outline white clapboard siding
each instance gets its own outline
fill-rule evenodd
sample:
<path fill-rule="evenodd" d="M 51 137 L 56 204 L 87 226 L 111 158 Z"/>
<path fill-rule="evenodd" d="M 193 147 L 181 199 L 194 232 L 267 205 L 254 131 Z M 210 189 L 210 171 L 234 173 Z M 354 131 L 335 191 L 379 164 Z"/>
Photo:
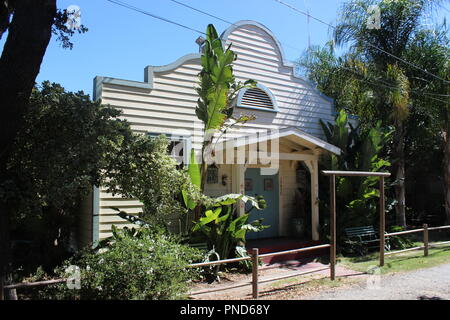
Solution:
<path fill-rule="evenodd" d="M 333 121 L 334 111 L 331 100 L 320 94 L 316 88 L 307 81 L 297 77 L 292 66 L 283 61 L 283 55 L 278 43 L 269 30 L 257 23 L 251 22 L 239 22 L 225 31 L 223 40 L 228 44 L 232 42 L 232 50 L 238 55 L 234 65 L 234 73 L 237 80 L 242 81 L 253 79 L 271 91 L 278 107 L 278 113 L 245 108 L 236 108 L 236 114 L 252 114 L 256 116 L 255 120 L 228 132 L 226 140 L 264 130 L 295 127 L 319 138 L 324 138 L 319 119 L 325 122 Z M 192 147 L 200 151 L 203 138 L 201 134 L 202 125 L 194 114 L 198 97 L 195 90 L 198 80 L 198 74 L 201 69 L 199 55 L 187 55 L 169 66 L 150 68 L 153 72 L 148 77 L 148 82 L 128 82 L 124 80 L 106 81 L 97 86 L 96 96 L 104 102 L 123 111 L 122 119 L 126 119 L 134 131 L 140 133 L 154 133 L 173 134 L 182 131 L 190 134 Z M 111 207 L 117 207 L 131 214 L 138 214 L 142 209 L 142 204 L 136 200 L 124 199 L 101 191 L 100 196 L 100 209 L 99 230 L 100 238 L 109 237 L 111 224 L 123 227 L 129 225 L 116 216 Z M 288 234 L 288 219 L 295 211 L 295 191 L 297 187 L 295 180 L 295 168 L 283 160 L 280 171 L 280 227 L 283 234 Z M 212 196 L 222 195 L 231 191 L 232 167 L 223 165 L 219 167 L 219 183 L 207 186 L 207 193 Z M 228 179 L 226 187 L 221 184 L 221 178 L 225 174 Z"/>

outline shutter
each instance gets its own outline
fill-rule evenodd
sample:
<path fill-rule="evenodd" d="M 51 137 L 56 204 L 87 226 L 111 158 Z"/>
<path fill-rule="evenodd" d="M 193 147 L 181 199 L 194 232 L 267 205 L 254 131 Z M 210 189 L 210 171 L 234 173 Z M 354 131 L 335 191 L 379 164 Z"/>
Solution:
<path fill-rule="evenodd" d="M 259 88 L 251 88 L 246 90 L 241 99 L 240 104 L 241 107 L 252 107 L 263 108 L 274 109 L 273 103 L 272 100 L 268 94 L 263 90 Z"/>

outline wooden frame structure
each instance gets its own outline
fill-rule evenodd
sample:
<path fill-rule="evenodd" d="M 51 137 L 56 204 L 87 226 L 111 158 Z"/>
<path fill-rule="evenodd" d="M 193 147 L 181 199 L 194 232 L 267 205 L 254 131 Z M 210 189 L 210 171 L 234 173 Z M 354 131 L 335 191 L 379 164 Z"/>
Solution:
<path fill-rule="evenodd" d="M 335 180 L 336 176 L 354 176 L 365 177 L 374 176 L 379 177 L 379 191 L 380 195 L 379 206 L 379 225 L 380 267 L 384 265 L 385 233 L 385 206 L 384 183 L 384 178 L 390 176 L 390 173 L 386 172 L 374 172 L 352 171 L 338 171 L 322 170 L 322 174 L 330 177 L 330 250 L 330 264 L 331 280 L 335 280 L 336 250 L 336 191 Z"/>

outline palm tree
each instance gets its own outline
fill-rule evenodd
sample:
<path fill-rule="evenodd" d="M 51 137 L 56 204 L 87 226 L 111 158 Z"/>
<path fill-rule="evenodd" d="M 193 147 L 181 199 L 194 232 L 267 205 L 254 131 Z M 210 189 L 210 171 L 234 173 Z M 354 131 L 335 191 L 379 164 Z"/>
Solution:
<path fill-rule="evenodd" d="M 443 81 L 438 79 L 431 79 L 424 82 L 422 76 L 418 71 L 410 72 L 411 85 L 421 91 L 414 97 L 416 102 L 415 107 L 420 110 L 420 115 L 427 115 L 430 122 L 430 136 L 433 136 L 439 143 L 443 155 L 442 168 L 443 185 L 445 198 L 444 199 L 447 223 L 450 223 L 450 84 L 450 39 L 447 27 L 445 23 L 432 30 L 424 30 L 416 35 L 413 45 L 409 48 L 407 59 L 447 81 Z M 420 92 L 424 92 L 427 94 L 420 94 Z"/>
<path fill-rule="evenodd" d="M 366 65 L 370 66 L 372 74 L 378 75 L 387 85 L 374 93 L 379 96 L 377 109 L 378 115 L 383 121 L 385 125 L 392 125 L 395 130 L 393 135 L 392 166 L 394 180 L 396 203 L 395 207 L 396 215 L 396 223 L 401 226 L 406 227 L 405 208 L 405 157 L 404 150 L 405 128 L 405 121 L 408 117 L 411 102 L 410 95 L 410 80 L 407 76 L 407 71 L 411 66 L 402 62 L 397 58 L 404 59 L 409 47 L 412 43 L 415 34 L 422 30 L 421 19 L 432 9 L 434 4 L 442 1 L 418 0 L 377 1 L 373 0 L 351 0 L 343 5 L 339 22 L 334 31 L 334 37 L 337 45 L 350 45 L 352 50 Z M 380 10 L 380 28 L 376 29 L 368 28 L 367 22 L 369 18 L 369 6 L 377 5 Z"/>

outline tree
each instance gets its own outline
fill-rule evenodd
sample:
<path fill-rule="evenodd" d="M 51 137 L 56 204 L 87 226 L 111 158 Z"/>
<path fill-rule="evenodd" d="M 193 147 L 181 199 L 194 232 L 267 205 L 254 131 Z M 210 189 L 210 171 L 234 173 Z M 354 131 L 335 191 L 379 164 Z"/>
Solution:
<path fill-rule="evenodd" d="M 26 265 L 16 265 L 16 267 L 32 268 L 40 265 L 52 267 L 68 254 L 69 240 L 77 221 L 80 201 L 86 197 L 92 189 L 92 185 L 100 185 L 108 173 L 114 153 L 130 143 L 134 138 L 127 122 L 118 118 L 122 112 L 111 107 L 101 105 L 100 102 L 92 102 L 89 97 L 82 92 L 74 93 L 65 91 L 60 85 L 43 82 L 42 86 L 34 88 L 30 100 L 29 106 L 24 117 L 24 125 L 18 134 L 11 158 L 8 162 L 8 169 L 17 185 L 7 194 L 0 195 L 1 200 L 15 203 L 12 230 L 19 239 L 33 240 L 34 248 L 31 253 L 14 252 L 24 261 Z"/>
<path fill-rule="evenodd" d="M 59 34 L 62 41 L 67 43 L 72 31 L 64 27 L 64 19 L 68 16 L 66 11 L 57 10 L 56 0 L 7 0 L 0 3 L 0 37 L 8 30 L 8 35 L 0 59 L 0 124 L 0 193 L 6 194 L 11 186 L 15 184 L 14 180 L 7 168 L 7 163 L 11 155 L 16 137 L 22 125 L 23 117 L 26 111 L 30 95 L 52 33 Z M 9 227 L 13 204 L 9 202 L 1 201 L 0 206 L 0 287 L 2 286 L 10 260 L 10 246 Z M 0 299 L 4 291 L 0 290 Z"/>
<path fill-rule="evenodd" d="M 324 166 L 333 170 L 362 171 L 379 171 L 384 170 L 390 166 L 390 163 L 381 157 L 381 151 L 385 142 L 390 134 L 389 132 L 384 132 L 380 121 L 370 129 L 365 129 L 360 125 L 354 128 L 348 120 L 348 116 L 343 109 L 337 115 L 334 123 L 330 123 L 326 124 L 320 121 L 328 142 L 339 147 L 343 152 L 339 155 L 329 155 L 323 159 Z M 377 177 L 337 177 L 336 183 L 339 217 L 337 221 L 340 232 L 338 235 L 339 239 L 345 228 L 366 225 L 373 225 L 377 220 L 376 216 L 379 193 Z"/>
<path fill-rule="evenodd" d="M 425 156 L 429 163 L 433 162 L 438 154 L 438 159 L 442 159 L 441 172 L 445 197 L 444 204 L 447 222 L 450 223 L 450 143 L 449 139 L 450 133 L 450 84 L 450 40 L 448 36 L 448 29 L 444 23 L 432 30 L 424 30 L 416 34 L 415 38 L 407 52 L 407 59 L 418 65 L 422 68 L 439 76 L 447 82 L 434 78 L 425 80 L 422 73 L 414 69 L 408 70 L 408 76 L 411 80 L 411 85 L 416 88 L 417 94 L 414 95 L 415 103 L 413 112 L 419 115 L 414 122 L 410 123 L 410 132 L 413 133 L 427 131 L 419 137 L 423 142 L 419 144 L 421 148 L 416 154 L 411 155 L 416 158 L 419 154 L 422 158 Z M 442 156 L 435 150 L 431 149 L 430 156 L 426 156 L 426 150 L 435 145 L 439 145 Z"/>
<path fill-rule="evenodd" d="M 337 111 L 343 110 L 352 115 L 359 115 L 358 121 L 363 128 L 370 127 L 376 122 L 376 96 L 370 82 L 362 81 L 360 74 L 364 76 L 370 73 L 368 66 L 362 61 L 358 55 L 352 52 L 347 52 L 340 56 L 336 56 L 334 44 L 330 41 L 324 47 L 314 46 L 310 48 L 298 59 L 297 64 L 304 76 L 316 84 L 319 90 L 333 99 Z"/>
<path fill-rule="evenodd" d="M 131 198 L 138 199 L 144 204 L 143 212 L 141 218 L 164 227 L 168 229 L 170 218 L 179 218 L 188 211 L 183 205 L 181 192 L 185 191 L 184 195 L 197 204 L 201 198 L 197 188 L 193 186 L 185 168 L 178 168 L 177 162 L 168 152 L 169 141 L 165 136 L 151 137 L 143 135 L 135 135 L 129 143 L 121 146 L 113 153 L 109 154 L 107 169 L 109 176 L 104 185 L 109 192 Z"/>
<path fill-rule="evenodd" d="M 399 62 L 393 55 L 403 59 L 416 34 L 421 30 L 420 20 L 426 12 L 430 10 L 436 1 L 414 0 L 385 1 L 365 0 L 352 0 L 344 4 L 339 22 L 335 30 L 334 36 L 337 44 L 351 44 L 355 53 L 358 53 L 365 64 L 370 65 L 376 75 L 386 80 L 391 89 L 381 91 L 378 101 L 378 107 L 380 111 L 380 118 L 394 126 L 395 130 L 393 137 L 393 176 L 395 177 L 396 209 L 397 225 L 406 226 L 405 207 L 405 168 L 404 149 L 405 129 L 404 124 L 409 114 L 410 102 L 409 79 L 406 75 L 406 67 Z M 367 27 L 369 5 L 377 5 L 380 10 L 381 16 L 379 29 L 371 29 Z"/>

